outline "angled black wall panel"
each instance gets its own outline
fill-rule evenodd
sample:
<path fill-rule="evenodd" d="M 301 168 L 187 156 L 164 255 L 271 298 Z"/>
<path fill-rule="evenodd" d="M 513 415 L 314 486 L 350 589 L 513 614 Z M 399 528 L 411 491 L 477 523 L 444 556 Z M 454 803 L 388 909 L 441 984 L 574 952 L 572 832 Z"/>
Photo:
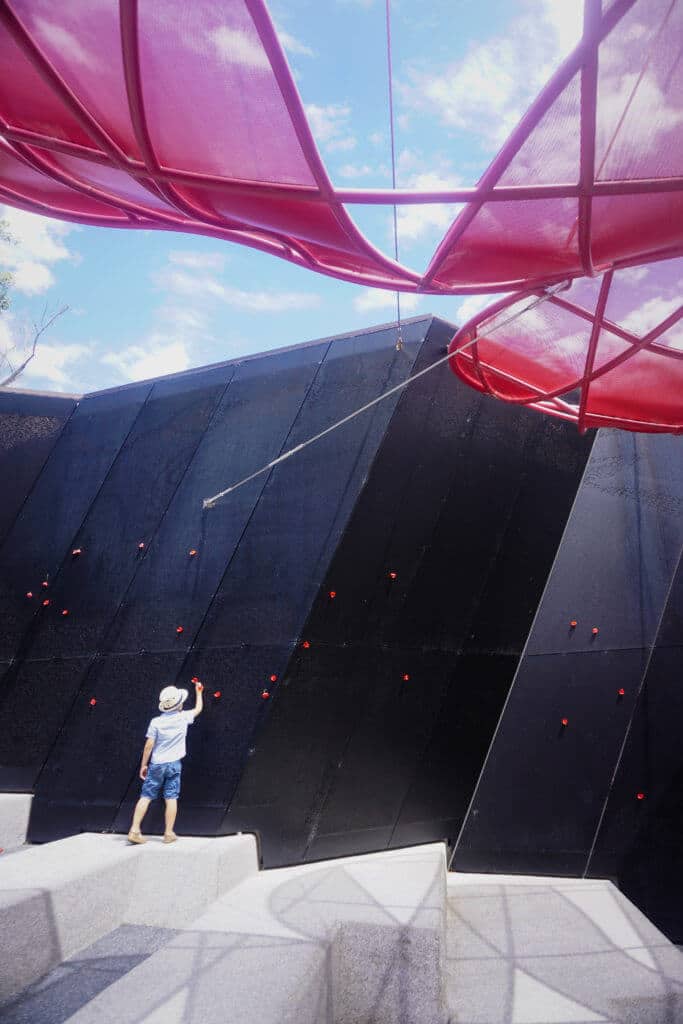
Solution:
<path fill-rule="evenodd" d="M 3 541 L 39 475 L 66 422 L 76 407 L 76 399 L 58 396 L 34 395 L 0 390 L 0 479 L 3 489 L 2 501 L 0 505 L 0 543 Z"/>
<path fill-rule="evenodd" d="M 397 395 L 320 440 L 272 472 L 236 549 L 198 639 L 198 646 L 207 647 L 230 643 L 252 643 L 286 644 L 298 636 L 374 453 L 397 400 Z M 338 421 L 407 376 L 424 333 L 424 322 L 406 326 L 405 349 L 397 353 L 392 342 L 396 332 L 381 332 L 333 341 L 287 438 L 286 448 L 294 447 Z"/>
<path fill-rule="evenodd" d="M 41 609 L 41 581 L 46 579 L 52 583 L 70 548 L 71 543 L 146 399 L 152 386 L 148 384 L 83 398 L 63 430 L 29 496 L 20 511 L 0 550 L 0 616 L 3 626 L 0 636 L 0 656 L 11 658 L 16 654 L 25 632 L 43 614 L 53 615 L 55 608 Z M 30 600 L 24 596 L 29 590 L 35 596 Z"/>
<path fill-rule="evenodd" d="M 588 875 L 613 877 L 622 889 L 657 925 L 674 943 L 683 944 L 683 879 L 680 838 L 683 834 L 683 746 L 681 739 L 683 716 L 683 655 L 678 634 L 674 644 L 671 623 L 683 615 L 683 563 L 681 559 L 673 584 L 657 641 L 651 654 L 613 787 L 609 791 L 601 826 L 595 838 L 595 848 L 588 864 Z"/>
<path fill-rule="evenodd" d="M 450 837 L 457 834 L 563 528 L 591 442 L 557 423 L 487 400 L 458 384 L 445 369 L 419 379 L 401 398 L 302 634 L 311 647 L 299 646 L 249 760 L 224 825 L 225 830 L 253 827 L 260 830 L 265 863 L 270 865 Z M 449 335 L 449 326 L 435 322 L 416 362 L 416 370 L 437 360 Z M 491 609 L 501 580 L 508 600 L 520 605 L 497 634 Z M 528 563 L 524 579 L 503 578 L 502 564 Z M 528 482 L 542 474 L 544 494 L 553 496 L 553 505 L 536 501 L 541 485 Z M 538 530 L 543 543 L 533 545 Z"/>
<path fill-rule="evenodd" d="M 24 638 L 22 670 L 27 676 L 46 659 L 82 653 L 91 659 L 75 696 L 71 693 L 37 782 L 30 836 L 35 840 L 84 828 L 124 828 L 139 790 L 137 770 L 147 720 L 155 713 L 158 689 L 173 681 L 191 690 L 191 676 L 200 675 L 207 688 L 207 711 L 193 731 L 192 757 L 186 764 L 181 832 L 216 834 L 247 760 L 253 735 L 270 711 L 270 697 L 261 697 L 266 685 L 274 694 L 396 403 L 388 400 L 330 437 L 206 511 L 201 500 L 322 429 L 407 375 L 431 320 L 406 324 L 403 351 L 395 350 L 395 330 L 377 330 L 187 374 L 156 383 L 128 433 L 74 540 L 83 554 L 67 557 L 50 591 L 55 607 L 49 622 L 35 624 Z M 77 753 L 88 723 L 115 768 L 108 774 L 78 781 Z M 119 708 L 115 728 L 107 721 L 113 707 Z M 233 604 L 223 608 L 225 594 Z"/>
<path fill-rule="evenodd" d="M 620 647 L 647 647 L 653 640 L 675 567 L 682 535 L 683 454 L 680 439 L 663 435 L 641 435 L 606 430 L 599 435 L 554 570 L 529 639 L 528 654 L 613 650 Z M 575 618 L 580 625 L 572 632 L 566 627 Z M 596 638 L 591 635 L 593 625 L 601 630 Z"/>
<path fill-rule="evenodd" d="M 123 795 L 140 761 L 147 723 L 156 712 L 158 693 L 163 686 L 174 680 L 182 660 L 182 653 L 138 655 L 114 655 L 95 659 L 81 681 L 67 719 L 59 734 L 36 784 L 27 837 L 34 842 L 41 842 L 83 831 L 99 831 L 111 829 Z"/>
<path fill-rule="evenodd" d="M 184 625 L 184 644 L 195 637 L 268 478 L 265 474 L 243 487 L 208 511 L 202 508 L 202 500 L 225 488 L 279 455 L 329 345 L 324 344 L 287 351 L 237 364 L 227 389 L 184 478 L 172 500 L 157 535 L 152 540 L 134 582 L 106 638 L 105 647 L 111 651 L 164 650 L 174 641 L 175 625 Z M 195 549 L 198 555 L 190 559 L 188 552 Z"/>
<path fill-rule="evenodd" d="M 683 533 L 683 448 L 678 437 L 599 433 L 543 598 L 453 860 L 459 870 L 581 875 L 585 872 L 615 877 L 627 892 L 670 935 L 683 936 L 683 913 L 666 905 L 665 886 L 654 879 L 672 876 L 669 840 L 683 829 L 681 806 L 674 794 L 681 767 L 678 694 L 683 663 L 680 657 L 681 588 L 679 563 Z M 662 841 L 655 840 L 656 829 L 637 832 L 642 822 L 659 822 Z M 654 802 L 638 801 L 635 793 L 652 788 Z M 618 766 L 615 790 L 609 788 Z M 628 737 L 623 762 L 619 756 Z"/>
<path fill-rule="evenodd" d="M 0 791 L 31 791 L 58 734 L 70 712 L 90 663 L 88 658 L 53 659 L 13 664 L 4 677 L 0 689 Z"/>
<path fill-rule="evenodd" d="M 138 549 L 139 543 L 149 544 L 191 460 L 232 373 L 232 367 L 221 367 L 190 376 L 156 383 L 112 465 L 103 484 L 92 503 L 74 542 L 81 555 L 67 558 L 51 591 L 52 613 L 42 615 L 31 644 L 30 658 L 38 658 L 92 654 L 99 650 L 101 637 L 106 633 L 129 586 L 146 555 Z M 175 637 L 172 627 L 167 635 L 169 644 Z M 188 545 L 183 545 L 183 553 L 186 558 Z"/>

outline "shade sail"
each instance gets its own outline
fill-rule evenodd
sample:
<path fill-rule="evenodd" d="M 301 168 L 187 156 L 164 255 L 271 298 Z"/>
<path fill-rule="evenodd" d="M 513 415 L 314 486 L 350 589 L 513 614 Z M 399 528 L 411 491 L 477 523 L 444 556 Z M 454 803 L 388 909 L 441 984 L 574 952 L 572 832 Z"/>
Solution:
<path fill-rule="evenodd" d="M 584 38 L 534 103 L 475 188 L 445 193 L 334 189 L 320 158 L 283 51 L 263 0 L 194 1 L 76 0 L 9 0 L 0 4 L 0 65 L 4 70 L 0 107 L 0 198 L 10 204 L 83 223 L 199 232 L 255 247 L 324 273 L 367 285 L 446 294 L 515 288 L 587 274 L 635 260 L 643 262 L 683 253 L 683 59 L 683 5 L 672 0 L 616 0 L 602 9 L 599 0 L 587 1 Z M 362 237 L 344 203 L 436 202 L 449 200 L 465 204 L 423 275 L 397 264 Z"/>
<path fill-rule="evenodd" d="M 473 388 L 515 404 L 522 404 L 576 423 L 581 428 L 608 426 L 637 431 L 683 433 L 683 259 L 677 259 L 609 272 L 597 279 L 578 279 L 569 288 L 549 295 L 527 290 L 504 299 L 478 314 L 459 330 L 450 344 L 452 369 Z"/>
<path fill-rule="evenodd" d="M 199 233 L 250 246 L 313 270 L 359 284 L 405 291 L 445 294 L 527 290 L 583 278 L 588 282 L 573 289 L 592 317 L 597 307 L 588 300 L 601 274 L 653 265 L 651 284 L 683 253 L 683 3 L 672 0 L 586 0 L 583 38 L 531 106 L 475 187 L 425 192 L 334 188 L 319 155 L 295 83 L 263 0 L 145 0 L 63 0 L 0 0 L 0 202 L 89 225 Z M 680 365 L 676 345 L 665 341 L 633 350 L 638 332 L 626 330 L 627 356 L 595 379 L 577 416 L 580 424 L 610 422 L 638 429 L 676 429 L 681 417 L 662 399 Z M 376 249 L 357 228 L 347 210 L 349 204 L 436 203 L 463 205 L 423 274 L 401 265 Z M 507 358 L 492 356 L 485 384 L 464 355 L 457 370 L 475 386 L 573 418 L 562 406 L 558 381 L 569 377 L 552 352 L 561 327 L 537 323 Z M 587 363 L 604 358 L 611 335 L 600 318 L 599 340 L 585 329 L 573 333 L 577 379 L 584 380 Z M 522 373 L 532 393 L 516 393 L 508 379 Z M 648 379 L 648 388 L 626 398 L 639 373 Z M 633 296 L 648 302 L 641 280 L 631 276 Z M 560 298 L 548 304 L 544 315 L 559 317 Z M 620 276 L 609 285 L 611 297 L 619 293 Z M 662 395 L 656 408 L 642 396 Z"/>

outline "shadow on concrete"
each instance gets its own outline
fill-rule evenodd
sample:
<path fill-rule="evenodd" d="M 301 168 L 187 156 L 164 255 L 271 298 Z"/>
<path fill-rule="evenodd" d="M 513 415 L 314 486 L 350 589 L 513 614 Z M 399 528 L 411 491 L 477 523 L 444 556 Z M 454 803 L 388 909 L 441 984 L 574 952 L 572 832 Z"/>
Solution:
<path fill-rule="evenodd" d="M 557 1024 L 587 1024 L 600 1021 L 612 1024 L 679 1024 L 683 1019 L 683 957 L 640 912 L 603 881 L 592 885 L 493 885 L 449 887 L 447 975 L 449 1004 L 453 1021 L 464 1024 L 530 1024 L 541 1021 Z"/>
<path fill-rule="evenodd" d="M 38 981 L 32 984 L 18 997 L 0 1008 L 0 1018 L 4 1024 L 61 1024 L 102 991 L 146 959 L 177 934 L 174 930 L 141 926 L 123 925 L 59 965 Z"/>

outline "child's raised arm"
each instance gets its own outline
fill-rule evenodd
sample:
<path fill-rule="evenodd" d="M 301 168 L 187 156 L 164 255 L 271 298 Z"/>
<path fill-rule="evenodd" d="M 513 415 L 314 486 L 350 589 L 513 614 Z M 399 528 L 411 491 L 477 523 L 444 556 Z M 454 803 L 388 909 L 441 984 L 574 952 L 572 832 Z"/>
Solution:
<path fill-rule="evenodd" d="M 194 683 L 196 695 L 196 700 L 195 707 L 191 710 L 195 718 L 200 714 L 203 709 L 203 684 L 199 681 Z"/>

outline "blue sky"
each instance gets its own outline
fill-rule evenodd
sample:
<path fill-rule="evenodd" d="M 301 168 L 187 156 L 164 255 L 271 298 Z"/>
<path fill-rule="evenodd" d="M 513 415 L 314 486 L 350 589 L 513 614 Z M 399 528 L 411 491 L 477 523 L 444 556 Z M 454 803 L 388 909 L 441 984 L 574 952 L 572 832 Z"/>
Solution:
<path fill-rule="evenodd" d="M 128 232 L 71 225 L 0 207 L 19 245 L 0 248 L 0 263 L 15 271 L 12 312 L 0 317 L 0 351 L 23 334 L 44 309 L 68 304 L 70 310 L 54 325 L 18 387 L 73 392 L 92 390 L 385 322 L 395 317 L 395 295 L 331 280 L 248 249 L 207 238 L 161 232 Z M 581 33 L 582 0 L 392 0 L 392 22 L 398 187 L 426 188 L 474 184 L 525 109 Z M 271 7 L 317 142 L 333 182 L 343 187 L 391 185 L 384 0 L 271 0 Z M 457 209 L 443 206 L 406 207 L 399 211 L 400 261 L 422 271 Z M 486 304 L 481 298 L 401 297 L 404 316 L 433 312 L 457 323 Z M 351 215 L 376 246 L 393 255 L 391 208 L 350 206 Z"/>

